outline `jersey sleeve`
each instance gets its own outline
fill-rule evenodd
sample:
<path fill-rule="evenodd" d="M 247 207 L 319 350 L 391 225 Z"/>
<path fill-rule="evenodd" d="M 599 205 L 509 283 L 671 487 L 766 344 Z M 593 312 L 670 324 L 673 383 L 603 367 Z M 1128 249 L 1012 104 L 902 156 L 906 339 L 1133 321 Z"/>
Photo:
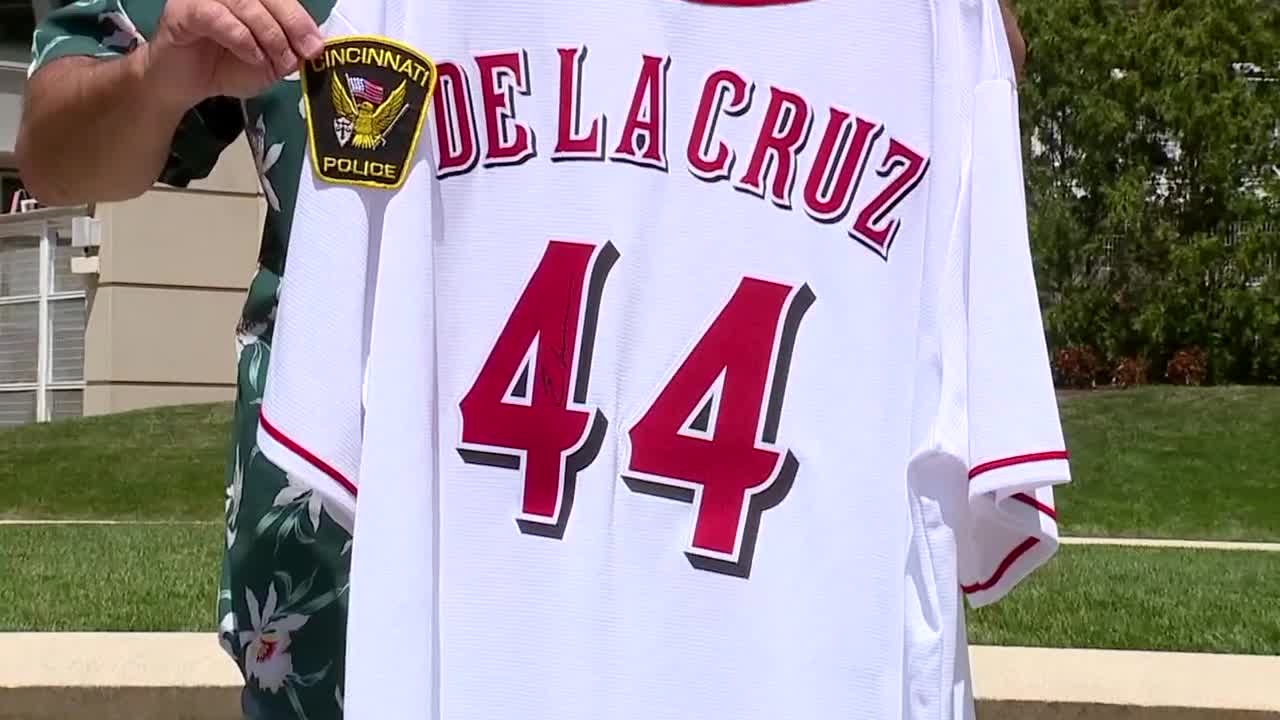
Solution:
<path fill-rule="evenodd" d="M 265 457 L 295 480 L 316 492 L 333 518 L 349 531 L 353 529 L 363 437 L 366 367 L 370 317 L 381 232 L 381 215 L 371 215 L 366 205 L 380 202 L 373 192 L 326 184 L 305 175 L 298 187 L 285 275 L 281 285 L 272 340 L 271 357 L 259 419 L 258 442 Z"/>
<path fill-rule="evenodd" d="M 957 215 L 949 250 L 942 308 L 942 445 L 964 465 L 968 502 L 955 529 L 960 585 L 974 607 L 996 602 L 1055 553 L 1058 543 L 1053 487 L 1071 479 L 1050 368 L 1028 238 L 1015 86 L 1007 77 L 982 81 L 975 90 L 970 138 Z"/>
<path fill-rule="evenodd" d="M 28 72 L 29 76 L 60 57 L 79 56 L 109 59 L 124 56 L 144 44 L 163 8 L 163 0 L 78 0 L 49 14 L 37 27 L 33 35 L 31 63 Z M 223 150 L 238 138 L 244 127 L 244 117 L 240 102 L 230 98 L 215 97 L 206 100 L 188 112 L 175 132 L 169 157 L 156 181 L 178 187 L 185 187 L 192 181 L 209 176 Z"/>

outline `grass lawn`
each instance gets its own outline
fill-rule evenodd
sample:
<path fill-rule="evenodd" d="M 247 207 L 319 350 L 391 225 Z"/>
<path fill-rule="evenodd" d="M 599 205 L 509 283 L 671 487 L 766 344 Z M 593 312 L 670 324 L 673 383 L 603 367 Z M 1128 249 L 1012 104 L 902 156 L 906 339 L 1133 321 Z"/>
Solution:
<path fill-rule="evenodd" d="M 1062 534 L 1236 540 L 1280 540 L 1280 463 L 1275 462 L 1271 447 L 1280 433 L 1280 387 L 1181 388 L 1156 386 L 1128 390 L 1062 394 L 1061 411 L 1073 465 L 1073 484 L 1058 490 Z M 222 519 L 224 507 L 223 476 L 230 431 L 230 405 L 220 404 L 158 409 L 0 431 L 0 518 Z"/>
<path fill-rule="evenodd" d="M 1269 552 L 1220 551 L 1089 546 L 1063 546 L 1058 556 L 996 605 L 967 613 L 971 642 L 984 644 L 1234 653 L 1280 655 L 1280 580 L 1280 554 Z"/>
<path fill-rule="evenodd" d="M 1280 575 L 1271 571 L 1280 559 L 1273 553 L 1082 547 L 1063 547 L 1058 558 L 999 604 L 968 614 L 972 642 L 988 644 L 1276 654 L 1280 648 Z M 223 533 L 219 526 L 0 526 L 0 544 L 13 559 L 0 584 L 0 631 L 212 631 L 215 625 L 214 601 Z"/>
<path fill-rule="evenodd" d="M 0 631 L 178 631 L 211 630 L 216 626 L 215 611 L 224 529 L 218 524 L 170 526 L 0 526 L 0 547 L 5 548 L 0 569 Z"/>
<path fill-rule="evenodd" d="M 224 469 L 230 435 L 230 405 L 216 404 L 150 410 L 0 431 L 0 518 L 206 520 L 210 524 L 106 526 L 0 526 L 0 630 L 207 631 L 215 627 L 215 596 L 223 541 Z M 1146 387 L 1132 390 L 1061 394 L 1061 411 L 1073 463 L 1074 482 L 1057 493 L 1063 534 L 1280 541 L 1280 470 L 1270 450 L 1280 431 L 1280 388 L 1241 387 L 1203 388 Z M 972 641 L 987 644 L 1280 654 L 1280 555 L 1273 553 L 1066 546 L 1057 559 L 999 605 L 968 613 Z"/>
<path fill-rule="evenodd" d="M 222 519 L 224 511 L 224 472 L 230 440 L 230 404 L 216 404 L 166 408 L 18 427 L 0 433 L 0 518 L 35 519 Z"/>
<path fill-rule="evenodd" d="M 1077 535 L 1262 541 L 1280 539 L 1280 466 L 1273 451 L 1280 434 L 1280 387 L 1183 388 L 1156 386 L 1127 390 L 1064 394 L 1060 406 L 1067 442 L 1072 455 L 1073 483 L 1056 493 L 1062 534 Z"/>

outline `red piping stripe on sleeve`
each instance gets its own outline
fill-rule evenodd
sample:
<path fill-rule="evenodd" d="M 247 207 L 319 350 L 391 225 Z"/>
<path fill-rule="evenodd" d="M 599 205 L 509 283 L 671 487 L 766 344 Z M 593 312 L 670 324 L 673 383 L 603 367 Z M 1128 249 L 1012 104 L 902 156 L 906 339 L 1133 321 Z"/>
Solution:
<path fill-rule="evenodd" d="M 970 585 L 961 585 L 963 592 L 970 594 L 990 589 L 998 583 L 1013 564 L 1023 555 L 1039 543 L 1038 538 L 1028 537 L 1008 554 L 1000 564 L 993 575 L 986 581 Z"/>
<path fill-rule="evenodd" d="M 754 7 L 793 4 L 804 2 L 808 0 L 686 0 L 694 4 L 716 5 L 736 7 Z"/>
<path fill-rule="evenodd" d="M 998 469 L 1015 465 L 1052 460 L 1064 460 L 1069 459 L 1069 453 L 1065 450 L 1019 455 L 986 462 L 973 467 L 969 472 L 969 479 L 971 480 L 984 473 Z"/>
<path fill-rule="evenodd" d="M 988 580 L 973 584 L 960 586 L 967 595 L 992 588 L 1001 580 L 1015 562 L 1039 543 L 1039 538 L 1028 537 L 1009 552 Z M 1063 450 L 1026 454 L 992 461 L 980 464 L 970 470 L 969 476 L 971 480 L 981 474 L 1001 468 L 1022 464 L 1052 460 L 1069 460 L 1069 453 Z M 1015 493 L 1012 498 L 1036 509 L 1053 519 L 1057 519 L 1056 510 L 1026 493 Z"/>
<path fill-rule="evenodd" d="M 352 482 L 340 471 L 311 452 L 289 437 L 260 413 L 259 418 L 261 427 L 275 440 L 340 484 L 353 496 L 357 496 L 357 486 Z"/>
<path fill-rule="evenodd" d="M 1012 496 L 1015 500 L 1019 501 L 1036 509 L 1040 512 L 1057 521 L 1057 516 L 1055 508 L 1049 506 L 1041 502 L 1035 498 L 1025 493 L 1018 493 Z"/>
<path fill-rule="evenodd" d="M 962 585 L 962 590 L 968 594 L 989 589 L 997 584 L 1012 565 L 1016 561 L 1040 541 L 1034 537 L 1029 537 L 1011 551 L 1000 564 L 993 575 L 987 581 L 969 585 Z M 1036 509 L 1052 518 L 1057 519 L 1056 510 L 1023 493 L 1017 493 L 1013 498 Z"/>

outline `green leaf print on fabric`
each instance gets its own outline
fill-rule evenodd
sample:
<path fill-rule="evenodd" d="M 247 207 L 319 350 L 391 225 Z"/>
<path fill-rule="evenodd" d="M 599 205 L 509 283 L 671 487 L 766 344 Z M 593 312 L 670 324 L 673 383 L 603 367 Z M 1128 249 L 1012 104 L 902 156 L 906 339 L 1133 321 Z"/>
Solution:
<path fill-rule="evenodd" d="M 231 481 L 226 488 L 226 506 L 225 511 L 226 533 L 226 545 L 229 550 L 234 545 L 238 529 L 238 522 L 243 493 L 243 486 L 244 476 L 239 445 L 234 448 L 234 468 Z"/>
<path fill-rule="evenodd" d="M 254 336 L 248 336 L 252 338 L 248 351 L 246 375 L 253 396 L 260 402 L 265 386 L 267 371 L 266 359 L 270 351 L 270 346 L 266 341 Z"/>
<path fill-rule="evenodd" d="M 41 44 L 41 32 L 37 31 L 33 36 L 33 60 L 29 68 L 28 75 L 30 77 L 38 67 L 44 63 L 51 52 L 60 44 L 73 39 L 70 35 L 57 35 L 51 38 L 46 43 Z"/>
<path fill-rule="evenodd" d="M 321 496 L 292 476 L 288 476 L 288 484 L 277 493 L 272 503 L 272 508 L 264 513 L 257 527 L 258 535 L 264 535 L 275 526 L 277 534 L 277 542 L 281 542 L 290 537 L 295 541 L 306 544 L 314 542 L 324 510 Z"/>

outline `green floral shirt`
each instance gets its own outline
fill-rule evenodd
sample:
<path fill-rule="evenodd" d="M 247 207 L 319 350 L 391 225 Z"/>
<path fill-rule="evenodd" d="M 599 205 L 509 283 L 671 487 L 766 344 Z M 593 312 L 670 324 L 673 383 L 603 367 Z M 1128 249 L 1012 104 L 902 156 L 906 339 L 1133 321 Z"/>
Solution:
<path fill-rule="evenodd" d="M 255 446 L 258 415 L 270 354 L 276 300 L 284 270 L 288 237 L 301 165 L 307 159 L 300 81 L 296 73 L 249 102 L 213 97 L 188 113 L 175 134 L 168 163 L 158 181 L 180 187 L 208 175 L 222 152 L 245 132 L 256 162 L 267 207 L 257 272 L 251 284 L 236 333 L 238 345 L 238 388 L 226 476 L 226 544 L 216 617 L 222 646 L 236 659 L 245 678 L 244 711 L 250 718 L 341 718 L 344 641 L 350 538 L 326 513 L 319 497 L 269 463 Z M 51 14 L 34 32 L 31 73 L 62 56 L 92 56 L 108 60 L 133 51 L 153 33 L 165 0 L 79 0 Z M 332 8 L 332 0 L 304 0 L 304 5 L 321 24 Z"/>

